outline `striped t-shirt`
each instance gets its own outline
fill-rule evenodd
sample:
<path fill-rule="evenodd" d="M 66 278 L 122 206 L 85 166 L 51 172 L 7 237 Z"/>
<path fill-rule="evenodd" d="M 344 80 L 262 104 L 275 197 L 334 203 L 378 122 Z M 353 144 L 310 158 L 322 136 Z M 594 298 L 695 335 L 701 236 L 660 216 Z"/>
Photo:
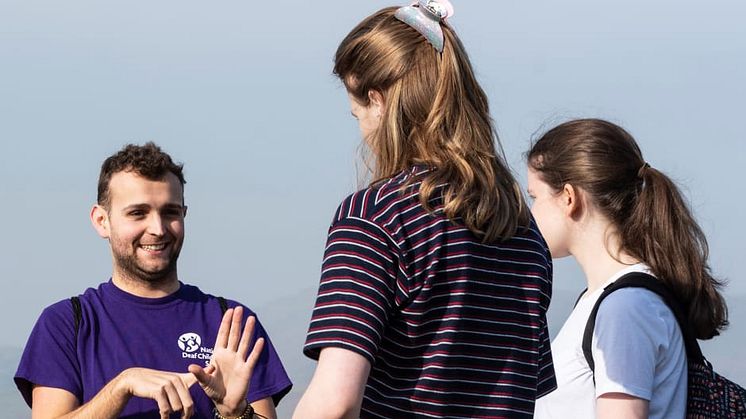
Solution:
<path fill-rule="evenodd" d="M 317 359 L 322 348 L 335 347 L 351 350 L 367 358 L 372 366 L 364 395 L 361 417 L 403 418 L 407 417 L 492 418 L 502 417 L 519 418 L 532 416 L 535 399 L 556 388 L 546 318 L 551 292 L 551 261 L 547 247 L 535 224 L 506 241 L 485 244 L 465 227 L 448 220 L 441 210 L 442 200 L 437 192 L 432 195 L 433 213 L 428 213 L 419 202 L 417 181 L 402 193 L 402 187 L 409 177 L 423 174 L 428 169 L 415 167 L 381 184 L 356 192 L 343 201 L 336 213 L 329 231 L 318 294 L 304 350 L 307 356 Z"/>

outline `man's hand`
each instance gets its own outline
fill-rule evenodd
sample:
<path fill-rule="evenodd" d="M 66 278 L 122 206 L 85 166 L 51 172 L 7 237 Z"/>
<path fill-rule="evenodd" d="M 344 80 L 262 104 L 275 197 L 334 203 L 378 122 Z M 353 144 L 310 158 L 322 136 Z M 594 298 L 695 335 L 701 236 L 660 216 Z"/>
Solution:
<path fill-rule="evenodd" d="M 194 403 L 189 392 L 189 388 L 198 381 L 193 374 L 187 373 L 180 374 L 143 368 L 131 368 L 124 371 L 120 376 L 122 386 L 129 396 L 136 396 L 155 400 L 158 404 L 161 417 L 167 419 L 172 412 L 182 412 L 182 418 L 190 418 L 194 411 Z"/>
<path fill-rule="evenodd" d="M 63 418 L 68 419 L 114 419 L 118 417 L 132 396 L 152 399 L 157 402 L 161 418 L 168 419 L 171 413 L 182 412 L 182 418 L 190 418 L 194 413 L 194 404 L 188 389 L 197 381 L 193 374 L 187 373 L 180 374 L 143 368 L 131 368 L 124 371 L 112 380 L 89 402 L 80 407 L 76 396 L 66 390 L 51 387 L 35 386 L 33 390 L 32 418 L 37 419 Z"/>
<path fill-rule="evenodd" d="M 214 347 L 209 367 L 203 368 L 194 364 L 189 366 L 189 372 L 193 374 L 205 392 L 213 401 L 220 414 L 224 416 L 239 416 L 247 406 L 246 396 L 251 376 L 264 346 L 264 338 L 258 339 L 249 355 L 255 320 L 253 316 L 248 319 L 242 333 L 241 328 L 243 313 L 243 308 L 239 307 L 227 310 L 223 317 Z"/>

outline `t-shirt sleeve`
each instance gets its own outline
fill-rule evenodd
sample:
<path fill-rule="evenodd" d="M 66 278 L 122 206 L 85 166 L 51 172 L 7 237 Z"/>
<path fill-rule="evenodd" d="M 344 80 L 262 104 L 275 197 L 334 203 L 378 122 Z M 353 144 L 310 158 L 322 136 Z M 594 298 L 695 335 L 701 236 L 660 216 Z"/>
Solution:
<path fill-rule="evenodd" d="M 278 354 L 271 341 L 266 331 L 260 322 L 256 314 L 246 307 L 244 323 L 248 317 L 252 315 L 256 317 L 255 329 L 252 344 L 255 344 L 258 338 L 264 338 L 264 347 L 255 367 L 250 382 L 247 400 L 251 403 L 271 396 L 276 406 L 280 401 L 292 388 L 292 383 L 286 372 Z"/>
<path fill-rule="evenodd" d="M 303 353 L 313 359 L 317 359 L 321 350 L 326 347 L 336 347 L 350 350 L 363 356 L 373 364 L 385 328 L 394 303 L 396 285 L 395 262 L 392 240 L 383 228 L 368 220 L 351 217 L 336 220 L 330 228 L 322 266 L 320 285 Z"/>
<path fill-rule="evenodd" d="M 551 349 L 551 343 L 546 314 L 548 310 L 551 298 L 553 271 L 552 259 L 546 256 L 546 275 L 541 288 L 542 292 L 541 297 L 541 329 L 539 337 L 539 373 L 537 387 L 537 398 L 545 395 L 555 390 L 557 386 Z M 549 255 L 548 247 L 544 255 Z"/>
<path fill-rule="evenodd" d="M 658 353 L 665 349 L 670 334 L 666 319 L 659 317 L 660 305 L 665 305 L 660 298 L 647 290 L 630 288 L 616 291 L 605 299 L 599 308 L 592 342 L 592 353 L 595 365 L 596 397 L 613 392 L 617 392 L 648 400 L 652 397 Z"/>
<path fill-rule="evenodd" d="M 21 358 L 14 380 L 26 403 L 31 407 L 33 385 L 58 388 L 69 391 L 82 401 L 83 395 L 79 364 L 76 351 L 74 315 L 70 300 L 64 300 L 45 309 L 37 321 L 28 340 Z"/>

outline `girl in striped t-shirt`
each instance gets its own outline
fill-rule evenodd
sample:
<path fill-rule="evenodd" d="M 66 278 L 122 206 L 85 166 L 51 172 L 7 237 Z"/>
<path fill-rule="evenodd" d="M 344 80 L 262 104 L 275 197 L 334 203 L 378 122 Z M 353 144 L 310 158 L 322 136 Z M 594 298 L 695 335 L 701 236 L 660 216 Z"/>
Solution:
<path fill-rule="evenodd" d="M 365 143 L 371 152 L 372 183 L 341 202 L 330 227 L 318 295 L 303 353 L 318 360 L 316 372 L 294 415 L 299 419 L 328 418 L 488 417 L 531 418 L 536 397 L 553 390 L 554 380 L 545 315 L 551 293 L 551 264 L 545 243 L 531 219 L 517 183 L 497 149 L 486 96 L 477 81 L 463 46 L 446 20 L 453 16 L 453 7 L 445 0 L 422 0 L 412 6 L 384 8 L 360 22 L 342 42 L 337 51 L 334 70 L 348 90 L 352 113 L 358 120 Z"/>

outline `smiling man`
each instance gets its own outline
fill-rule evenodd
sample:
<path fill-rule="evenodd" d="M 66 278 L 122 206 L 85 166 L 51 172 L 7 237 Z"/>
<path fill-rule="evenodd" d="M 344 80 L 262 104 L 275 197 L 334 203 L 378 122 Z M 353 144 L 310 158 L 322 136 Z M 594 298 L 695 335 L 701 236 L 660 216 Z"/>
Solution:
<path fill-rule="evenodd" d="M 184 220 L 186 213 L 183 191 L 185 182 L 181 166 L 154 144 L 148 143 L 143 146 L 129 145 L 103 162 L 98 185 L 98 201 L 91 211 L 90 217 L 96 232 L 110 243 L 113 266 L 111 279 L 77 297 L 59 302 L 45 309 L 32 331 L 15 377 L 17 385 L 36 418 L 113 418 L 121 416 L 131 418 L 169 417 L 172 412 L 185 417 L 275 417 L 275 405 L 290 389 L 291 383 L 266 333 L 251 311 L 238 303 L 203 293 L 196 287 L 181 283 L 177 276 L 177 261 L 184 239 Z M 256 345 L 256 363 L 245 371 L 249 346 L 238 335 L 242 322 L 247 322 L 246 334 Z M 219 330 L 231 329 L 230 339 L 216 340 Z M 210 365 L 210 358 L 220 350 L 221 358 Z"/>

